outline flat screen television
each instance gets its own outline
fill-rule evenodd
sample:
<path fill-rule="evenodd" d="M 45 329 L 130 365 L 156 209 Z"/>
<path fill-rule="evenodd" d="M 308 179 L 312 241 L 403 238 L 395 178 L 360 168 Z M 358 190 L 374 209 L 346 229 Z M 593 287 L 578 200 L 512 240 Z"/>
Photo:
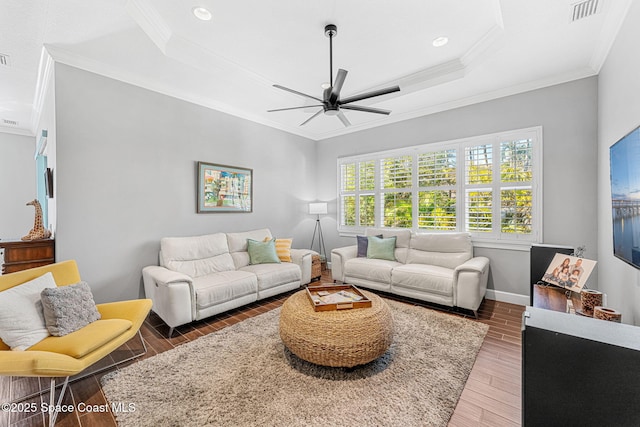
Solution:
<path fill-rule="evenodd" d="M 612 204 L 613 234 L 613 247 L 615 256 L 640 270 L 640 128 L 639 126 L 610 147 L 610 169 Z"/>

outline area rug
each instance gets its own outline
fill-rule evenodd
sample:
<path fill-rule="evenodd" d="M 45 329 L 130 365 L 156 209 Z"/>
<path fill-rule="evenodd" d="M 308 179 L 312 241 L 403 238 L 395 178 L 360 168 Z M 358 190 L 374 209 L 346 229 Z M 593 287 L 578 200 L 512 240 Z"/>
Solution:
<path fill-rule="evenodd" d="M 451 417 L 489 326 L 463 318 L 386 299 L 392 310 L 395 330 L 394 341 L 387 353 L 371 363 L 350 369 L 322 367 L 303 361 L 288 351 L 279 338 L 278 327 L 279 309 L 257 316 L 106 375 L 103 379 L 103 392 L 112 406 L 129 409 L 114 414 L 120 427 L 160 426 L 445 426 Z"/>

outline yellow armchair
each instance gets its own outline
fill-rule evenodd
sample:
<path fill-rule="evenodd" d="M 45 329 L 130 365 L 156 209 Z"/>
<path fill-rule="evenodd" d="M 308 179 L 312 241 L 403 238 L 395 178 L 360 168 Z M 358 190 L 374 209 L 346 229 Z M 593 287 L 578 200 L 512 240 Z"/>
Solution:
<path fill-rule="evenodd" d="M 7 345 L 0 340 L 0 375 L 11 376 L 51 377 L 50 407 L 54 407 L 55 377 L 66 377 L 56 406 L 60 407 L 70 376 L 76 375 L 106 356 L 139 333 L 139 329 L 150 311 L 152 304 L 150 299 L 135 300 L 97 304 L 97 308 L 101 315 L 101 319 L 63 337 L 50 336 L 24 351 L 11 351 Z M 52 273 L 57 286 L 65 286 L 79 282 L 81 278 L 75 261 L 71 260 L 0 276 L 0 292 L 39 277 L 48 272 Z M 49 426 L 54 426 L 56 414 L 50 414 Z"/>

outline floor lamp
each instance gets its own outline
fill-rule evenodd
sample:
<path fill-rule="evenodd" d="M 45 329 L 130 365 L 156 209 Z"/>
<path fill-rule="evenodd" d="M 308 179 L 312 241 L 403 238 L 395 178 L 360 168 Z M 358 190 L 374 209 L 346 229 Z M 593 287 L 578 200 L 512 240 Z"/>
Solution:
<path fill-rule="evenodd" d="M 320 202 L 318 203 L 309 203 L 309 214 L 313 214 L 317 215 L 316 223 L 311 243 L 310 249 L 313 250 L 313 247 L 316 236 L 316 233 L 318 236 L 318 253 L 320 254 L 322 262 L 326 262 L 326 248 L 325 248 L 322 230 L 319 215 L 322 214 L 327 214 L 327 202 Z"/>

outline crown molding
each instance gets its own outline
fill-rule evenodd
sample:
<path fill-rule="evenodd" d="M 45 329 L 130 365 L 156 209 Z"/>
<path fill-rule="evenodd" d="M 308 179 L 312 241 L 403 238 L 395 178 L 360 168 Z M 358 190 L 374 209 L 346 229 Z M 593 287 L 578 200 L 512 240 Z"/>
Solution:
<path fill-rule="evenodd" d="M 471 105 L 519 94 L 552 86 L 597 75 L 591 67 L 587 67 L 582 69 L 521 84 L 515 85 L 509 87 L 464 98 L 403 113 L 393 115 L 374 123 L 365 123 L 347 128 L 323 133 L 316 135 L 316 141 L 320 141 L 331 138 L 364 130 L 399 122 Z"/>
<path fill-rule="evenodd" d="M 126 0 L 125 8 L 128 13 L 159 49 L 166 54 L 166 49 L 172 34 L 171 29 L 162 18 L 150 1 L 146 0 Z"/>
<path fill-rule="evenodd" d="M 608 9 L 605 16 L 605 21 L 599 38 L 589 62 L 590 66 L 597 75 L 603 66 L 627 15 L 633 0 L 616 0 L 615 2 L 611 1 L 605 4 Z"/>
<path fill-rule="evenodd" d="M 151 76 L 139 76 L 135 73 L 128 72 L 105 63 L 77 55 L 61 47 L 46 44 L 46 49 L 55 61 L 67 65 L 139 87 L 221 112 L 300 136 L 314 141 L 314 137 L 307 132 L 292 128 L 244 111 L 221 102 L 215 101 L 208 97 L 189 94 L 157 81 L 153 80 Z"/>

